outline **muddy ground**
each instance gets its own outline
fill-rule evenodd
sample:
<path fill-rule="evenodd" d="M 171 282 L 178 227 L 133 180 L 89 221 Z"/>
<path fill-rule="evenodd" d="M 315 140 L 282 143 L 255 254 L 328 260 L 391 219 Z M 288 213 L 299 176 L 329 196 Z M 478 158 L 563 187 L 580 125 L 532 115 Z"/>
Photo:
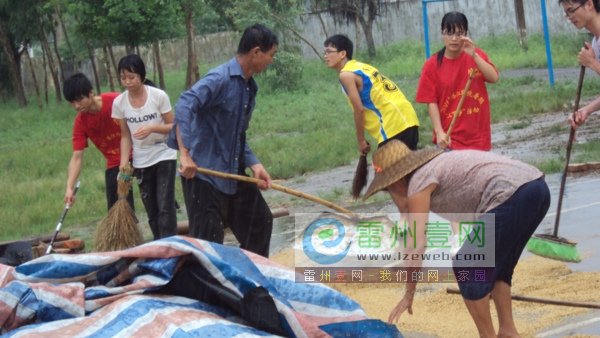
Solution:
<path fill-rule="evenodd" d="M 569 131 L 566 112 L 558 112 L 534 115 L 531 118 L 509 121 L 492 125 L 492 135 L 493 151 L 532 164 L 538 164 L 554 160 L 564 163 Z M 368 203 L 352 201 L 350 194 L 350 189 L 355 167 L 355 163 L 327 171 L 307 174 L 284 181 L 278 181 L 279 184 L 327 199 L 346 207 L 360 212 L 381 211 L 391 203 L 388 197 L 381 193 L 369 199 Z M 317 212 L 329 209 L 276 191 L 267 191 L 264 196 L 272 207 L 286 207 L 292 212 Z M 578 129 L 575 144 L 582 144 L 594 140 L 600 140 L 600 119 L 597 112 L 588 119 L 587 123 Z M 576 163 L 579 154 L 575 149 L 571 155 L 571 163 Z M 592 160 L 600 162 L 600 157 Z M 373 178 L 371 170 L 369 178 Z"/>

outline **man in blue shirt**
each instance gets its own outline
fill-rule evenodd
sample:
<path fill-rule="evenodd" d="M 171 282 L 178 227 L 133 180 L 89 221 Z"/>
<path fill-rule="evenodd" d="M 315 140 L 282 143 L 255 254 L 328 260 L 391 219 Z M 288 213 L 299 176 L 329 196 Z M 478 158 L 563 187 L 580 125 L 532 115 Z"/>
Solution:
<path fill-rule="evenodd" d="M 278 47 L 277 35 L 262 25 L 258 24 L 246 28 L 240 40 L 236 56 L 229 61 L 213 69 L 181 96 L 176 106 L 175 127 L 170 136 L 169 145 L 180 151 L 180 171 L 191 236 L 223 244 L 225 225 L 231 229 L 243 249 L 268 257 L 272 226 L 272 214 L 259 189 L 268 189 L 271 185 L 271 179 L 269 174 L 253 153 L 246 141 L 246 134 L 255 104 L 255 99 L 258 88 L 253 75 L 264 71 L 272 62 Z M 196 171 L 197 166 L 234 174 L 244 174 L 246 168 L 250 168 L 254 177 L 263 181 L 259 185 L 203 175 Z"/>

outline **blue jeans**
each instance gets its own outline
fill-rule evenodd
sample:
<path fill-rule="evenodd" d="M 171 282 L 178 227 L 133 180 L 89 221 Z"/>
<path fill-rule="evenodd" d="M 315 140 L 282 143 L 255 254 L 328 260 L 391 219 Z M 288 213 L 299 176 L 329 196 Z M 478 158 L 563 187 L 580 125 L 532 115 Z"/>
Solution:
<path fill-rule="evenodd" d="M 117 179 L 119 171 L 119 165 L 114 167 L 110 168 L 105 171 L 105 185 L 107 204 L 107 211 L 115 204 L 118 199 L 118 195 L 117 190 L 118 184 Z M 134 205 L 133 191 L 130 189 L 127 200 L 133 210 L 135 210 Z"/>
<path fill-rule="evenodd" d="M 148 221 L 155 240 L 166 237 L 172 236 L 177 234 L 177 224 L 175 202 L 174 190 L 176 167 L 176 160 L 165 160 L 146 168 L 135 169 L 134 175 L 138 180 L 141 198 L 148 216 Z"/>
<path fill-rule="evenodd" d="M 514 194 L 505 202 L 488 212 L 495 215 L 495 266 L 491 271 L 492 276 L 484 282 L 462 282 L 458 283 L 463 298 L 471 300 L 478 300 L 488 295 L 492 290 L 496 281 L 503 281 L 511 286 L 514 269 L 528 241 L 545 216 L 550 204 L 550 193 L 547 185 L 543 177 L 525 184 L 518 188 Z M 464 244 L 458 253 L 472 253 L 474 249 Z M 454 267 L 455 275 L 465 268 Z"/>

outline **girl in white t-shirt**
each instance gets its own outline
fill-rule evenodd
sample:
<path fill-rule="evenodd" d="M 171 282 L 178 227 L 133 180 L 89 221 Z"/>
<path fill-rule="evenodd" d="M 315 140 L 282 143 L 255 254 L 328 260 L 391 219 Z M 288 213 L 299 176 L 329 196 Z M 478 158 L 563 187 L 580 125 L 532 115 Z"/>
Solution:
<path fill-rule="evenodd" d="M 138 55 L 132 54 L 124 57 L 119 61 L 118 67 L 121 83 L 126 90 L 114 100 L 111 116 L 119 121 L 121 129 L 121 155 L 120 168 L 123 169 L 129 162 L 129 155 L 133 150 L 133 160 L 134 174 L 138 180 L 141 197 L 147 213 L 149 224 L 155 239 L 176 235 L 176 213 L 174 193 L 174 187 L 176 168 L 176 150 L 169 148 L 165 143 L 167 135 L 173 126 L 174 117 L 168 95 L 162 90 L 154 87 L 152 82 L 145 78 L 146 72 L 144 63 Z"/>

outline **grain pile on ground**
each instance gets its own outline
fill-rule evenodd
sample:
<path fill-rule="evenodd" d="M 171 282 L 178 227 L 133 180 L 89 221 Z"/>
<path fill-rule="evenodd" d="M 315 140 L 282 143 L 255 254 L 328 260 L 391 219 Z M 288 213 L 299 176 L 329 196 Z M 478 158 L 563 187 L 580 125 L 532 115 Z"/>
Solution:
<path fill-rule="evenodd" d="M 598 287 L 600 287 L 600 272 L 573 272 L 563 263 L 535 256 L 531 256 L 519 262 L 513 280 L 513 293 L 525 296 L 577 302 L 598 302 Z M 416 332 L 441 337 L 465 337 L 465 333 L 476 335 L 476 329 L 459 295 L 446 294 L 446 287 L 458 287 L 453 283 L 441 283 L 439 284 L 422 284 L 418 286 L 413 307 L 413 315 L 403 314 L 398 326 L 402 333 Z M 376 319 L 387 320 L 389 313 L 403 294 L 403 285 L 391 284 L 330 284 L 333 288 L 337 289 L 361 304 L 368 316 Z M 522 336 L 530 337 L 555 323 L 559 323 L 567 317 L 591 311 L 587 309 L 513 301 L 514 318 Z M 290 249 L 274 255 L 271 259 L 290 267 L 294 265 L 293 251 Z"/>

